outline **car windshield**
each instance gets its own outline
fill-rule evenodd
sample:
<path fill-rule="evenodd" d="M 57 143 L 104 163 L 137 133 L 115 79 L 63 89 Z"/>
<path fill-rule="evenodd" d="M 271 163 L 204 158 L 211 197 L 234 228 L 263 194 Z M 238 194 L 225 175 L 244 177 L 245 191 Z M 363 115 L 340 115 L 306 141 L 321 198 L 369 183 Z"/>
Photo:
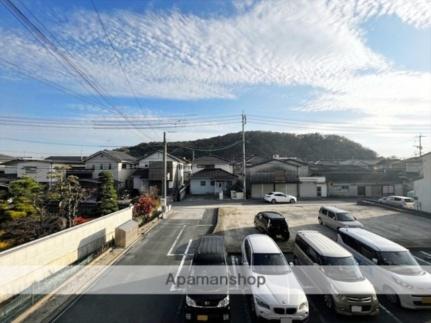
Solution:
<path fill-rule="evenodd" d="M 386 266 L 386 270 L 387 269 L 395 273 L 406 275 L 410 275 L 414 276 L 423 274 L 424 272 L 418 263 L 409 251 L 401 251 L 397 252 L 379 252 L 379 265 Z"/>
<path fill-rule="evenodd" d="M 380 265 L 389 266 L 419 266 L 419 265 L 409 251 L 400 251 L 396 252 L 393 251 L 389 252 L 380 252 L 379 255 L 380 259 L 379 263 Z"/>
<path fill-rule="evenodd" d="M 279 275 L 289 273 L 290 269 L 285 258 L 283 254 L 279 253 L 255 253 L 253 256 L 253 266 L 254 272 L 261 274 L 270 275 Z"/>
<path fill-rule="evenodd" d="M 282 229 L 287 227 L 286 220 L 284 219 L 270 219 L 269 222 L 272 228 L 278 228 Z"/>
<path fill-rule="evenodd" d="M 322 257 L 323 270 L 327 276 L 335 280 L 340 281 L 351 282 L 365 280 L 361 272 L 357 263 L 353 257 Z"/>
<path fill-rule="evenodd" d="M 337 213 L 337 220 L 342 221 L 355 221 L 354 217 L 349 213 Z"/>
<path fill-rule="evenodd" d="M 407 203 L 413 203 L 414 201 L 414 200 L 409 198 L 405 198 L 404 201 Z"/>

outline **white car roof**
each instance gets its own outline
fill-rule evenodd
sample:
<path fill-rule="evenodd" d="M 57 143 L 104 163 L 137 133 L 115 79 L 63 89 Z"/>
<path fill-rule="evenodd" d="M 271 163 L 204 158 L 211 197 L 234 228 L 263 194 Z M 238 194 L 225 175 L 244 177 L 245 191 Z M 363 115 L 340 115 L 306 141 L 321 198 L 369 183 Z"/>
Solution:
<path fill-rule="evenodd" d="M 254 253 L 281 253 L 280 249 L 279 248 L 272 238 L 266 235 L 262 234 L 253 234 L 246 237 L 248 240 Z"/>
<path fill-rule="evenodd" d="M 285 194 L 286 196 L 286 193 L 280 192 L 271 192 L 268 194 Z"/>
<path fill-rule="evenodd" d="M 359 241 L 371 247 L 376 250 L 381 251 L 406 251 L 407 249 L 400 245 L 392 241 L 385 238 L 374 233 L 361 228 L 340 228 L 339 230 L 345 233 Z"/>
<path fill-rule="evenodd" d="M 320 254 L 327 257 L 352 257 L 352 254 L 340 245 L 333 240 L 329 238 L 317 231 L 311 230 L 304 230 L 302 231 L 298 231 L 296 235 L 299 235 Z"/>

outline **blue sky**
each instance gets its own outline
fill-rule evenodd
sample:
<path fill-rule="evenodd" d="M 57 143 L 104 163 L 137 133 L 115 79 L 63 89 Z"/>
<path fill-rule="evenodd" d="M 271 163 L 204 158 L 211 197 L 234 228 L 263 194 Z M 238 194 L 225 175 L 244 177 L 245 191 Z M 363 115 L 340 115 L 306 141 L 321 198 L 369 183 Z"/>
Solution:
<path fill-rule="evenodd" d="M 431 150 L 431 9 L 426 0 L 267 1 L 108 1 L 94 0 L 107 33 L 103 29 L 90 0 L 72 1 L 40 1 L 13 0 L 15 4 L 89 76 L 108 99 L 110 107 L 104 107 L 95 92 L 82 85 L 80 78 L 58 63 L 4 7 L 0 9 L 0 152 L 14 155 L 89 154 L 104 146 L 134 145 L 140 142 L 161 139 L 163 129 L 94 129 L 93 124 L 103 120 L 114 120 L 125 126 L 130 125 L 130 120 L 146 120 L 170 122 L 174 119 L 198 120 L 195 126 L 170 129 L 167 136 L 173 140 L 192 139 L 239 131 L 241 111 L 250 116 L 246 129 L 304 133 L 317 132 L 343 135 L 372 149 L 381 155 L 406 157 L 414 155 L 415 136 L 422 132 L 425 151 Z M 33 120 L 31 126 L 20 118 L 41 118 L 40 124 Z M 48 127 L 56 121 L 67 124 L 63 127 Z M 224 122 L 219 116 L 233 116 Z M 7 124 L 12 116 L 17 122 Z M 126 75 L 120 69 L 117 56 Z M 58 91 L 58 85 L 68 93 Z"/>

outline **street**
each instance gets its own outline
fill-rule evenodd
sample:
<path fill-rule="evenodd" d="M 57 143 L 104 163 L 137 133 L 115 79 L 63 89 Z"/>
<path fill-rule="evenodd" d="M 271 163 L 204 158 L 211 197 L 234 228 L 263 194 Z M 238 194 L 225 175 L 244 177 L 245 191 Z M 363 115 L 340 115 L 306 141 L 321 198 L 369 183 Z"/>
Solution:
<path fill-rule="evenodd" d="M 172 214 L 164 220 L 131 248 L 126 254 L 117 261 L 116 265 L 173 265 L 181 267 L 188 264 L 196 246 L 199 237 L 213 231 L 216 219 L 215 213 L 216 209 L 213 205 L 201 205 L 193 206 L 189 204 L 183 205 L 179 204 L 174 207 Z M 54 320 L 54 322 L 184 322 L 184 295 L 91 295 L 87 294 L 79 297 Z M 416 323 L 431 322 L 431 313 L 427 311 L 415 311 L 403 309 L 389 303 L 381 296 L 380 314 L 371 320 L 375 322 L 411 322 Z M 348 318 L 334 314 L 325 307 L 321 296 L 309 296 L 310 312 L 310 322 L 319 322 L 323 323 L 352 321 L 357 322 L 369 322 L 369 317 L 358 317 Z M 232 322 L 253 322 L 247 295 L 231 295 L 231 312 Z M 429 265 L 431 261 L 431 250 L 419 249 L 412 251 L 422 265 Z M 228 260 L 231 265 L 237 265 L 241 263 L 241 256 L 237 252 L 228 255 Z M 94 284 L 96 285 L 110 279 L 110 270 L 108 269 Z M 290 260 L 291 255 L 286 253 L 286 258 Z"/>

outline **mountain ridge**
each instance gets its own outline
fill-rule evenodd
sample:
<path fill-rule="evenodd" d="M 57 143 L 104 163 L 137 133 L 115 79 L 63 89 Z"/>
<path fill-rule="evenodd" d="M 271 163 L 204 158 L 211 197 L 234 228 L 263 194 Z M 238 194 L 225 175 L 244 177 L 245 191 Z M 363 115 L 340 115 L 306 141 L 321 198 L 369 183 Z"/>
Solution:
<path fill-rule="evenodd" d="M 337 135 L 323 135 L 318 133 L 306 134 L 297 134 L 280 132 L 260 131 L 248 131 L 245 133 L 246 143 L 246 156 L 258 156 L 266 158 L 271 158 L 275 153 L 281 156 L 296 157 L 307 161 L 326 160 L 365 159 L 373 159 L 377 158 L 377 153 L 345 137 Z M 241 145 L 242 135 L 241 131 L 203 139 L 184 141 L 168 142 L 168 152 L 179 157 L 191 158 L 195 149 L 195 158 L 206 155 L 218 156 L 230 160 L 241 160 L 242 156 L 242 150 Z M 149 143 L 143 143 L 133 146 L 117 149 L 126 152 L 136 157 L 141 157 L 162 148 L 161 142 L 151 142 Z"/>

